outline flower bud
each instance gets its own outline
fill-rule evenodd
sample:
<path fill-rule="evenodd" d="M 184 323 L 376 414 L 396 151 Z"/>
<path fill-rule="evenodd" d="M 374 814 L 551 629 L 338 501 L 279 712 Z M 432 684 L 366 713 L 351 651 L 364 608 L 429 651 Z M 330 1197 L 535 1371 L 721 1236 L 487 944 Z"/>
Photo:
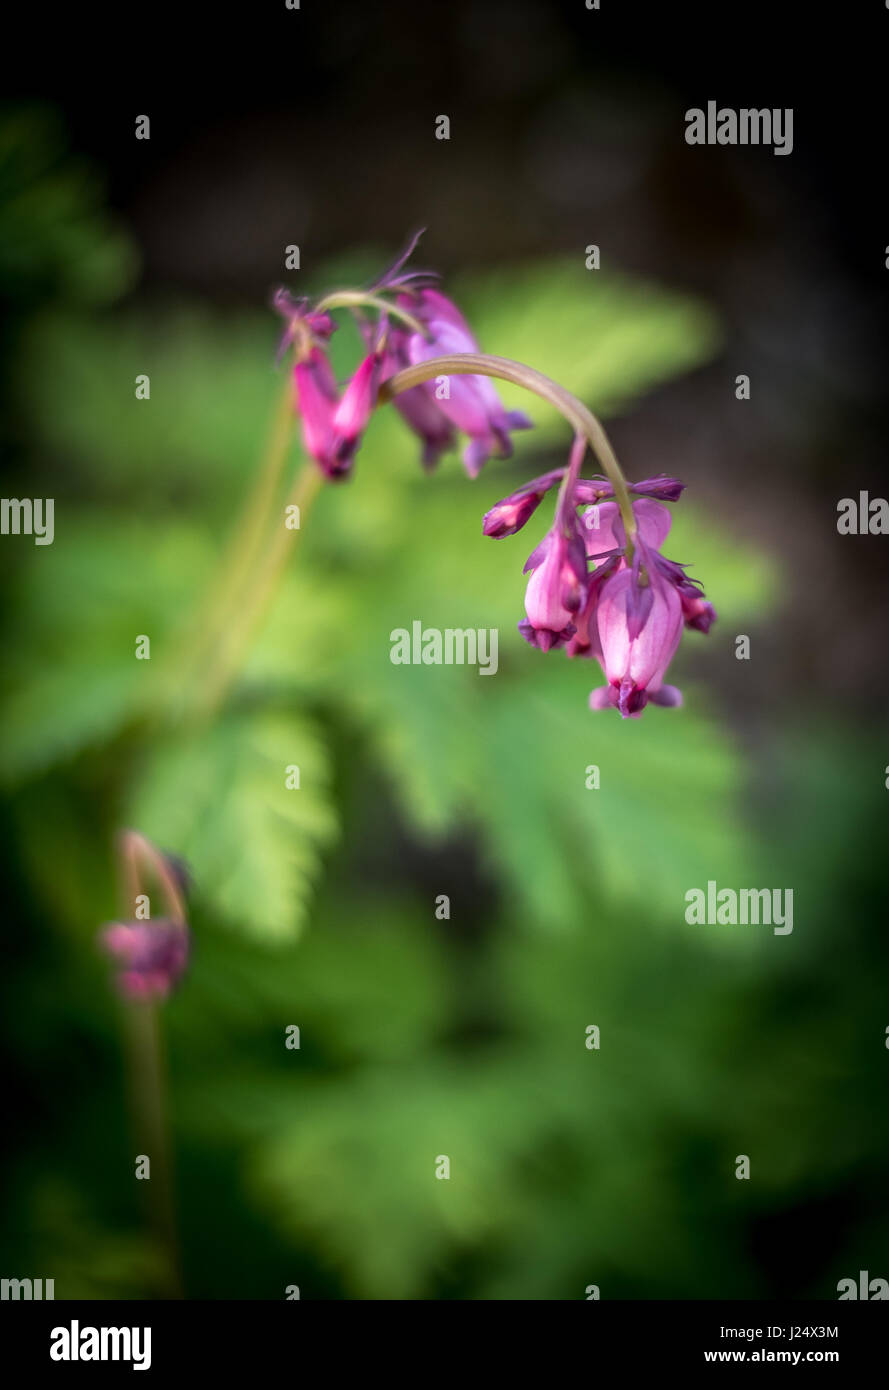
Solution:
<path fill-rule="evenodd" d="M 101 934 L 101 943 L 117 964 L 116 982 L 121 995 L 132 1000 L 163 999 L 180 980 L 187 966 L 189 955 L 189 930 L 184 924 L 165 919 L 110 924 Z"/>
<path fill-rule="evenodd" d="M 546 493 L 562 479 L 565 469 L 556 469 L 530 482 L 499 502 L 485 514 L 483 521 L 483 534 L 495 538 L 501 538 L 514 534 L 523 527 L 539 505 Z"/>
<path fill-rule="evenodd" d="M 527 587 L 525 601 L 527 620 L 519 624 L 519 630 L 529 643 L 547 651 L 568 641 L 576 631 L 573 618 L 581 608 L 586 597 L 587 571 L 586 558 L 578 526 L 569 536 L 558 527 L 553 527 L 528 560 L 524 571 L 532 571 Z"/>

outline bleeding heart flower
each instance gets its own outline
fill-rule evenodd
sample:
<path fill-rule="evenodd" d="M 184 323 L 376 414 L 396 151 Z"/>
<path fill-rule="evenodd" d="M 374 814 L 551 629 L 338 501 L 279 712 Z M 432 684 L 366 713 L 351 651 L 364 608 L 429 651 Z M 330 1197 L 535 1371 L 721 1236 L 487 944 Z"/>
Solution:
<path fill-rule="evenodd" d="M 430 381 L 417 389 L 423 391 L 443 417 L 458 430 L 469 436 L 470 441 L 464 451 L 463 460 L 468 473 L 474 478 L 492 452 L 505 458 L 512 454 L 511 430 L 532 428 L 532 421 L 522 412 L 505 410 L 490 379 L 485 376 L 454 374 L 438 385 Z M 424 332 L 404 334 L 404 351 L 410 363 L 415 364 L 446 355 L 465 353 L 479 353 L 480 349 L 461 313 L 451 301 L 435 289 L 425 288 L 398 295 L 397 304 L 423 324 Z"/>
<path fill-rule="evenodd" d="M 163 999 L 180 980 L 188 963 L 190 944 L 188 926 L 169 920 L 159 919 L 111 924 L 101 933 L 101 941 L 118 966 L 116 981 L 120 992 L 128 999 Z"/>
<path fill-rule="evenodd" d="M 592 691 L 590 702 L 593 709 L 616 707 L 623 717 L 638 716 L 650 700 L 667 705 L 680 705 L 682 696 L 676 688 L 664 685 L 664 676 L 678 646 L 682 629 L 682 606 L 676 589 L 664 580 L 653 566 L 647 565 L 637 577 L 632 568 L 621 568 L 603 583 L 596 614 L 596 619 L 601 655 L 599 659 L 609 683 L 606 687 Z"/>

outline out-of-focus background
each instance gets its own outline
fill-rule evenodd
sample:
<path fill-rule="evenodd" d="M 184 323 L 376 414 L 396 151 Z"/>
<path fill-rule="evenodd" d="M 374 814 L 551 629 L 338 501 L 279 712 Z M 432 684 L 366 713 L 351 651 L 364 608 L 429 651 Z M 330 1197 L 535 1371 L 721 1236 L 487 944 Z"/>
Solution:
<path fill-rule="evenodd" d="M 839 1278 L 889 1274 L 885 836 L 886 537 L 837 535 L 837 501 L 865 489 L 882 496 L 886 228 L 872 161 L 882 141 L 874 63 L 889 15 L 842 15 L 783 34 L 780 5 L 651 7 L 484 3 L 283 5 L 264 12 L 135 15 L 88 39 L 51 22 L 52 43 L 28 45 L 0 122 L 0 285 L 8 309 L 0 342 L 5 496 L 55 497 L 54 545 L 4 535 L 0 555 L 8 608 L 3 644 L 4 1128 L 2 1275 L 55 1278 L 56 1297 L 157 1297 L 165 1287 L 132 1157 L 120 1015 L 95 933 L 119 912 L 112 847 L 115 830 L 134 825 L 190 864 L 193 969 L 164 1012 L 177 1209 L 186 1293 L 193 1298 L 362 1298 L 579 1299 L 595 1283 L 604 1298 L 835 1297 Z M 673 669 L 687 704 L 628 722 L 586 709 L 599 668 L 530 650 L 519 637 L 524 561 L 548 523 L 544 509 L 512 540 L 483 539 L 481 514 L 518 483 L 564 461 L 567 430 L 544 404 L 522 400 L 537 426 L 471 484 L 453 455 L 424 477 L 415 444 L 391 409 L 373 419 L 352 482 L 321 494 L 241 677 L 218 719 L 195 733 L 165 716 L 162 695 L 177 639 L 239 524 L 280 390 L 270 290 L 283 282 L 296 294 L 368 282 L 419 225 L 428 227 L 417 262 L 440 270 L 487 351 L 527 360 L 599 410 L 631 478 L 674 472 L 688 484 L 665 553 L 692 566 L 721 615 L 708 637 L 688 634 Z M 686 107 L 721 104 L 795 108 L 794 153 L 685 145 Z M 417 619 L 432 627 L 498 627 L 501 670 L 391 665 L 389 632 Z M 685 924 L 685 892 L 707 885 L 793 889 L 794 932 Z M 341 375 L 357 349 L 345 326 L 334 341 Z M 136 635 L 151 635 L 152 663 L 134 660 Z M 284 790 L 285 765 L 301 766 L 301 790 Z M 284 271 L 286 245 L 300 246 L 301 270 Z M 133 138 L 139 114 L 151 116 L 151 141 Z M 151 376 L 151 400 L 134 399 L 140 373 Z M 433 138 L 438 115 L 450 116 L 451 140 Z M 600 246 L 601 270 L 585 269 L 587 245 Z M 736 1156 L 750 1156 L 750 1181 L 735 1179 Z"/>

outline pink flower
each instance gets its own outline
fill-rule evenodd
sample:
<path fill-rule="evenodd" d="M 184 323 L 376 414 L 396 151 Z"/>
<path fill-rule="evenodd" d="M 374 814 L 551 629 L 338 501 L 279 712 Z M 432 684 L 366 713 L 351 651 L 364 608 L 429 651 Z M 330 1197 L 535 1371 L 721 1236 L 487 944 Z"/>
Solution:
<path fill-rule="evenodd" d="M 664 705 L 679 705 L 682 697 L 676 688 L 664 684 L 664 676 L 679 644 L 683 625 L 682 606 L 677 589 L 663 578 L 649 559 L 639 569 L 623 567 L 612 574 L 602 586 L 596 613 L 599 659 L 609 684 L 591 693 L 590 702 L 593 709 L 617 708 L 623 717 L 639 716 L 649 700 Z"/>
<path fill-rule="evenodd" d="M 381 350 L 375 349 L 361 362 L 340 397 L 330 363 L 322 349 L 314 346 L 305 358 L 296 362 L 294 369 L 295 405 L 302 419 L 304 441 L 307 451 L 318 463 L 328 479 L 340 479 L 349 473 L 362 436 L 375 405 L 383 358 Z"/>
<path fill-rule="evenodd" d="M 586 542 L 587 552 L 590 557 L 609 553 L 626 545 L 625 535 L 618 505 L 615 501 L 604 501 L 589 508 L 581 518 Z M 659 548 L 667 537 L 672 523 L 672 517 L 667 507 L 646 497 L 632 501 L 632 507 L 639 535 L 645 543 L 654 548 Z"/>
<path fill-rule="evenodd" d="M 392 403 L 412 430 L 421 440 L 423 445 L 421 457 L 423 465 L 428 471 L 434 468 L 442 453 L 453 447 L 455 440 L 455 428 L 438 407 L 434 397 L 425 383 L 400 393 L 392 398 Z M 406 348 L 408 335 L 397 327 L 390 331 L 385 355 L 379 379 L 385 381 L 410 364 Z"/>
<path fill-rule="evenodd" d="M 163 999 L 180 980 L 187 966 L 189 954 L 189 930 L 184 924 L 160 918 L 155 921 L 141 921 L 111 924 L 101 932 L 101 942 L 118 966 L 116 981 L 120 992 L 128 999 Z"/>
<path fill-rule="evenodd" d="M 605 558 L 614 569 L 599 585 L 591 584 L 587 606 L 574 638 L 567 645 L 568 655 L 596 655 L 610 684 L 591 693 L 590 702 L 592 709 L 617 708 L 623 717 L 638 717 L 648 702 L 675 707 L 683 702 L 679 689 L 664 683 L 664 675 L 676 651 L 684 625 L 707 633 L 717 614 L 705 597 L 696 581 L 687 578 L 683 566 L 664 557 L 659 551 L 669 532 L 672 520 L 668 509 L 649 495 L 631 501 L 637 528 L 633 565 L 627 565 L 625 531 L 616 501 L 597 502 L 582 518 L 588 556 Z M 672 479 L 655 479 L 632 488 L 678 498 L 683 485 Z"/>
<path fill-rule="evenodd" d="M 278 357 L 291 347 L 295 355 L 294 378 L 295 406 L 302 419 L 305 447 L 329 479 L 341 478 L 349 472 L 362 435 L 376 402 L 379 386 L 402 369 L 447 354 L 478 353 L 479 347 L 457 306 L 432 286 L 437 276 L 404 268 L 419 239 L 419 232 L 367 294 L 346 295 L 356 307 L 367 298 L 380 313 L 376 343 L 371 350 L 371 328 L 359 313 L 359 327 L 371 354 L 360 364 L 340 398 L 325 349 L 336 326 L 328 312 L 313 309 L 306 298 L 296 299 L 283 288 L 273 296 L 273 307 L 287 320 Z M 492 452 L 506 458 L 513 451 L 509 431 L 531 427 L 531 421 L 520 411 L 505 411 L 489 378 L 455 373 L 443 384 L 427 381 L 393 398 L 396 407 L 423 443 L 423 465 L 431 469 L 444 451 L 453 445 L 458 429 L 470 437 L 463 456 L 467 471 L 474 477 Z M 409 317 L 401 322 L 396 309 Z M 327 300 L 336 306 L 336 295 Z"/>
<path fill-rule="evenodd" d="M 440 394 L 432 381 L 415 389 L 423 392 L 440 416 L 470 438 L 462 459 L 469 475 L 475 478 L 491 453 L 508 458 L 512 452 L 510 430 L 532 428 L 532 423 L 523 412 L 505 410 L 490 379 L 484 376 L 453 374 L 447 378 L 446 394 Z M 415 364 L 446 355 L 480 352 L 479 347 L 468 325 L 456 305 L 435 289 L 422 287 L 399 294 L 396 304 L 421 322 L 425 330 L 423 334 L 398 330 L 399 344 L 409 363 Z"/>
<path fill-rule="evenodd" d="M 484 533 L 497 537 L 513 534 L 522 527 L 550 488 L 562 481 L 554 525 L 524 567 L 532 571 L 525 598 L 527 617 L 518 627 L 528 642 L 546 651 L 562 645 L 569 657 L 593 657 L 601 663 L 609 684 L 591 693 L 592 709 L 616 708 L 623 717 L 637 717 L 649 702 L 675 706 L 681 704 L 681 692 L 664 680 L 685 626 L 706 632 L 717 616 L 697 582 L 687 577 L 684 567 L 659 553 L 673 520 L 663 501 L 679 499 L 684 485 L 675 478 L 659 477 L 628 485 L 636 527 L 632 551 L 628 545 L 621 513 L 609 481 L 577 477 L 584 441 L 576 441 L 568 469 L 558 469 L 537 478 L 496 504 L 484 517 Z M 589 508 L 578 517 L 578 507 Z"/>
<path fill-rule="evenodd" d="M 539 505 L 546 493 L 562 479 L 565 469 L 556 469 L 526 484 L 499 502 L 485 514 L 483 521 L 483 533 L 488 536 L 502 538 L 514 534 L 523 527 Z"/>
<path fill-rule="evenodd" d="M 706 634 L 717 616 L 714 606 L 706 600 L 700 582 L 691 579 L 684 573 L 685 567 L 658 554 L 657 563 L 660 571 L 675 587 L 682 603 L 683 617 L 686 627 L 700 631 Z"/>
<path fill-rule="evenodd" d="M 569 495 L 562 495 L 558 502 L 553 526 L 526 562 L 523 572 L 531 571 L 525 597 L 526 619 L 519 623 L 519 630 L 529 643 L 546 652 L 569 641 L 576 632 L 574 617 L 584 606 L 589 582 L 587 559 L 580 524 Z"/>
<path fill-rule="evenodd" d="M 302 419 L 303 438 L 307 451 L 319 464 L 327 477 L 337 477 L 348 471 L 348 463 L 340 466 L 336 457 L 336 437 L 334 418 L 340 400 L 332 369 L 325 353 L 319 347 L 313 347 L 304 358 L 296 362 L 293 369 L 295 407 Z"/>
<path fill-rule="evenodd" d="M 403 392 L 393 398 L 393 403 L 407 424 L 420 438 L 423 444 L 421 458 L 424 468 L 433 469 L 442 454 L 454 446 L 455 433 L 451 424 L 438 408 L 434 400 L 425 389 L 424 384 Z"/>
<path fill-rule="evenodd" d="M 375 405 L 383 360 L 383 352 L 375 348 L 360 364 L 347 386 L 333 414 L 332 421 L 333 440 L 332 451 L 338 471 L 342 472 L 350 468 L 361 439 Z"/>
<path fill-rule="evenodd" d="M 285 288 L 279 288 L 272 297 L 272 307 L 288 321 L 278 349 L 279 363 L 288 347 L 294 344 L 299 337 L 305 340 L 321 340 L 326 343 L 336 329 L 336 324 L 328 313 L 311 310 L 307 298 L 295 299 Z"/>
<path fill-rule="evenodd" d="M 296 301 L 283 289 L 274 296 L 274 307 L 288 319 L 279 354 L 292 344 L 296 358 L 293 371 L 295 409 L 301 417 L 305 447 L 329 479 L 340 479 L 349 472 L 362 435 L 374 407 L 383 363 L 383 354 L 380 345 L 375 346 L 359 365 L 341 396 L 326 351 L 326 344 L 336 326 L 328 314 L 309 310 L 306 300 Z"/>

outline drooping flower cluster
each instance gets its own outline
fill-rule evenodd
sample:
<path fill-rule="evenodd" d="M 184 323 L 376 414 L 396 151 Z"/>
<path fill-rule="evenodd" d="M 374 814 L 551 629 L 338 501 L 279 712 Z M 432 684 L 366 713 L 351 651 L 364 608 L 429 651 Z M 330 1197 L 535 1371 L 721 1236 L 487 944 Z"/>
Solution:
<path fill-rule="evenodd" d="M 684 567 L 660 553 L 673 521 L 665 502 L 677 502 L 685 485 L 673 478 L 659 477 L 628 485 L 636 532 L 629 538 L 611 483 L 603 479 L 581 480 L 578 469 L 585 445 L 583 439 L 576 442 L 568 469 L 559 469 L 531 481 L 500 502 L 484 516 L 484 534 L 499 538 L 521 530 L 551 487 L 561 484 L 554 522 L 525 565 L 530 574 L 525 599 L 526 617 L 518 627 L 528 642 L 544 651 L 563 646 L 568 656 L 596 657 L 608 683 L 590 693 L 592 709 L 616 708 L 623 717 L 638 717 L 648 702 L 669 706 L 681 704 L 681 692 L 664 680 L 685 626 L 706 633 L 717 615 L 697 582 L 686 575 Z"/>
<path fill-rule="evenodd" d="M 190 931 L 186 919 L 186 897 L 189 885 L 188 871 L 182 861 L 157 849 L 147 838 L 135 831 L 122 831 L 118 838 L 118 855 L 126 892 L 127 910 L 136 912 L 136 918 L 111 923 L 100 930 L 99 942 L 115 964 L 115 981 L 118 991 L 127 1000 L 149 1002 L 164 999 L 180 981 L 188 965 L 190 954 Z M 150 909 L 151 899 L 146 890 L 149 886 L 159 892 L 164 904 L 163 914 L 156 919 L 145 915 Z"/>
<path fill-rule="evenodd" d="M 123 997 L 134 1000 L 164 999 L 182 977 L 189 960 L 189 930 L 184 924 L 168 920 L 115 922 L 103 929 L 101 941 L 117 965 L 116 984 Z"/>
<path fill-rule="evenodd" d="M 328 356 L 329 341 L 337 326 L 327 311 L 279 289 L 272 302 L 288 323 L 280 351 L 293 350 L 294 405 L 301 419 L 305 447 L 329 480 L 348 476 L 381 386 L 402 369 L 451 353 L 479 353 L 478 343 L 456 305 L 433 287 L 435 274 L 403 269 L 419 238 L 417 234 L 400 257 L 368 291 L 329 297 L 354 309 L 367 352 L 341 392 Z M 433 468 L 444 451 L 456 446 L 458 432 L 468 438 L 462 457 L 468 473 L 474 477 L 492 454 L 505 458 L 512 454 L 511 430 L 531 428 L 531 421 L 522 412 L 505 410 L 489 377 L 461 375 L 416 385 L 394 397 L 394 405 L 421 442 L 423 466 Z M 362 310 L 370 305 L 378 312 L 378 322 L 370 324 Z"/>
<path fill-rule="evenodd" d="M 623 717 L 637 717 L 649 702 L 665 705 L 681 704 L 680 692 L 664 680 L 685 626 L 706 633 L 716 616 L 699 583 L 661 552 L 672 522 L 666 503 L 678 501 L 685 485 L 665 476 L 626 485 L 598 421 L 564 389 L 525 364 L 483 356 L 463 315 L 436 287 L 434 274 L 404 269 L 420 234 L 368 290 L 336 292 L 312 305 L 279 289 L 273 303 L 288 322 L 281 350 L 292 350 L 294 398 L 307 450 L 328 479 L 348 476 L 372 411 L 380 400 L 390 399 L 422 443 L 421 462 L 429 469 L 464 435 L 463 463 L 474 478 L 491 455 L 511 456 L 511 431 L 532 427 L 523 412 L 505 410 L 490 379 L 493 375 L 524 386 L 558 406 L 578 431 L 568 466 L 532 480 L 493 507 L 484 517 L 484 534 L 501 539 L 523 528 L 551 488 L 559 488 L 553 524 L 527 561 L 526 618 L 518 625 L 527 642 L 545 652 L 561 646 L 569 657 L 596 657 L 608 683 L 590 694 L 593 709 L 616 708 Z M 343 388 L 339 388 L 328 355 L 335 307 L 353 311 L 367 353 Z M 587 442 L 592 441 L 609 477 L 582 479 L 580 469 Z"/>

